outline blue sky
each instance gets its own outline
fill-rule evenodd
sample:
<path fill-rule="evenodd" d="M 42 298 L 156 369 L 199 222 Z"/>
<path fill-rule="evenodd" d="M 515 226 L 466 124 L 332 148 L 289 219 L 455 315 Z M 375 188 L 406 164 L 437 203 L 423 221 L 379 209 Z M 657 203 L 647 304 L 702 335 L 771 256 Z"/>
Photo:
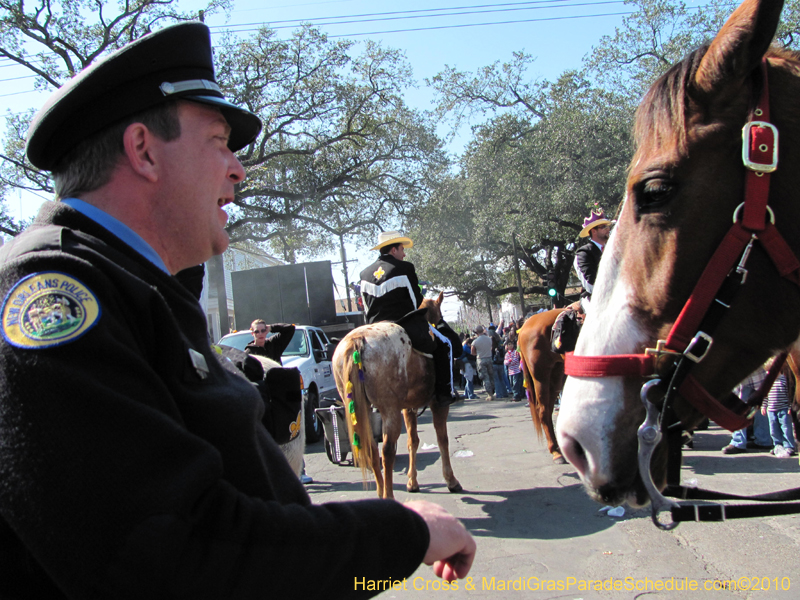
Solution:
<path fill-rule="evenodd" d="M 330 36 L 343 36 L 356 41 L 370 39 L 404 51 L 420 86 L 424 88 L 424 79 L 432 77 L 448 65 L 463 70 L 473 70 L 496 61 L 510 61 L 513 51 L 524 50 L 537 59 L 530 76 L 554 80 L 565 70 L 579 67 L 582 59 L 603 34 L 610 34 L 631 9 L 620 0 L 543 0 L 524 2 L 517 0 L 437 0 L 397 2 L 386 0 L 323 0 L 315 2 L 272 0 L 262 2 L 239 0 L 226 24 L 242 31 L 255 27 L 240 24 L 268 23 L 277 29 L 281 35 L 288 35 L 291 26 L 303 19 L 317 25 Z M 408 103 L 421 109 L 430 107 L 431 94 L 425 89 L 409 95 Z M 211 17 L 206 22 L 212 26 L 222 24 L 222 20 Z"/>
<path fill-rule="evenodd" d="M 424 85 L 424 79 L 433 77 L 448 65 L 466 71 L 472 71 L 496 61 L 509 61 L 515 51 L 523 50 L 537 59 L 529 77 L 553 80 L 566 70 L 580 67 L 583 57 L 590 52 L 604 34 L 613 34 L 614 28 L 622 23 L 623 14 L 631 11 L 624 3 L 593 0 L 554 0 L 534 2 L 491 0 L 439 0 L 396 2 L 385 0 L 335 0 L 291 3 L 284 0 L 269 0 L 265 2 L 238 2 L 228 21 L 228 25 L 266 22 L 274 27 L 290 26 L 289 20 L 310 20 L 331 36 L 343 36 L 356 41 L 367 39 L 379 41 L 385 46 L 404 50 L 420 88 L 410 91 L 405 101 L 418 109 L 430 109 L 433 95 Z M 358 260 L 349 264 L 350 281 L 357 279 L 359 272 L 373 261 L 376 253 L 348 245 L 348 259 Z M 453 321 L 458 310 L 458 303 L 447 300 L 444 317 Z M 340 285 L 343 280 L 338 264 L 333 267 L 334 278 Z M 223 22 L 211 17 L 206 21 L 211 27 Z M 320 24 L 334 21 L 363 21 L 337 24 Z M 288 35 L 291 29 L 277 29 L 281 35 Z M 450 150 L 459 151 L 458 139 Z M 413 248 L 407 258 L 413 261 Z M 433 15 L 451 13 L 440 17 Z"/>

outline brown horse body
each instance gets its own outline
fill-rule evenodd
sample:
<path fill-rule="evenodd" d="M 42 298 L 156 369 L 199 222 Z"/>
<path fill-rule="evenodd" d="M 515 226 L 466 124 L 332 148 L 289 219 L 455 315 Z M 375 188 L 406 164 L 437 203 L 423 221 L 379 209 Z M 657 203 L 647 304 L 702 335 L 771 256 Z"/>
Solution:
<path fill-rule="evenodd" d="M 624 205 L 601 262 L 589 314 L 576 347 L 575 356 L 641 355 L 667 336 L 711 258 L 732 225 L 746 219 L 736 207 L 743 202 L 747 170 L 742 161 L 742 126 L 750 119 L 761 120 L 753 110 L 763 85 L 762 58 L 766 58 L 771 122 L 779 129 L 779 168 L 769 176 L 769 202 L 778 231 L 795 257 L 800 255 L 800 133 L 800 61 L 796 55 L 770 48 L 783 4 L 781 0 L 745 0 L 708 47 L 697 50 L 659 79 L 641 102 L 635 125 L 636 151 L 629 173 Z M 730 395 L 731 389 L 770 356 L 794 344 L 800 332 L 800 289 L 797 270 L 790 260 L 778 267 L 766 248 L 766 221 L 759 216 L 754 244 L 746 264 L 747 277 L 713 333 L 713 342 L 704 357 L 691 367 L 691 376 L 716 400 L 735 410 L 742 404 Z M 648 501 L 637 466 L 637 429 L 646 416 L 640 393 L 644 379 L 634 376 L 591 376 L 569 377 L 565 385 L 557 431 L 560 448 L 580 474 L 591 496 L 604 503 L 627 501 L 636 504 Z M 703 417 L 680 393 L 674 403 L 675 413 L 687 429 L 695 426 Z M 658 488 L 665 486 L 666 450 L 663 441 L 652 458 L 651 473 Z"/>
<path fill-rule="evenodd" d="M 564 381 L 563 356 L 551 350 L 551 332 L 556 319 L 565 309 L 556 309 L 536 314 L 527 319 L 519 332 L 518 343 L 531 413 L 535 430 L 540 439 L 543 434 L 547 441 L 549 451 L 557 465 L 566 463 L 559 449 L 553 423 L 553 413 L 557 398 L 562 389 Z"/>
<path fill-rule="evenodd" d="M 363 326 L 351 331 L 338 345 L 333 358 L 333 369 L 338 390 L 348 412 L 352 401 L 353 413 L 345 416 L 352 447 L 354 434 L 358 436 L 360 448 L 354 448 L 355 461 L 364 472 L 368 467 L 375 475 L 378 497 L 393 498 L 393 470 L 398 440 L 404 420 L 407 430 L 409 459 L 407 491 L 418 492 L 416 454 L 419 444 L 417 429 L 417 412 L 429 403 L 442 461 L 443 475 L 450 492 L 458 492 L 462 489 L 451 468 L 446 421 L 450 407 L 432 402 L 434 394 L 433 358 L 412 349 L 410 339 L 402 327 L 393 323 L 382 322 Z M 380 412 L 383 425 L 382 457 L 374 440 L 369 417 L 372 406 Z M 441 317 L 440 307 L 443 297 L 441 293 L 437 300 L 426 299 L 421 306 L 428 309 L 427 321 L 437 323 Z"/>

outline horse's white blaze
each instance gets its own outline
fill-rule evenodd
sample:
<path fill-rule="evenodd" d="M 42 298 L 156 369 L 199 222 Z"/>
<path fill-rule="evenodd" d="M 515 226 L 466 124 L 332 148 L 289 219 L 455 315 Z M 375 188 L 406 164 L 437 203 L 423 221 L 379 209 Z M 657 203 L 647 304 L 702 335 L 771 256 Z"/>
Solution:
<path fill-rule="evenodd" d="M 611 471 L 610 441 L 620 413 L 623 409 L 623 377 L 588 378 L 584 377 L 568 377 L 562 393 L 561 407 L 556 429 L 560 447 L 567 448 L 569 437 L 578 442 L 583 450 L 587 464 L 580 474 L 588 484 L 596 488 L 608 483 Z M 620 261 L 614 249 L 616 236 L 612 234 L 601 261 L 590 308 L 574 354 L 590 356 L 636 353 L 647 338 L 634 318 L 629 303 L 631 291 L 627 283 L 619 277 Z"/>

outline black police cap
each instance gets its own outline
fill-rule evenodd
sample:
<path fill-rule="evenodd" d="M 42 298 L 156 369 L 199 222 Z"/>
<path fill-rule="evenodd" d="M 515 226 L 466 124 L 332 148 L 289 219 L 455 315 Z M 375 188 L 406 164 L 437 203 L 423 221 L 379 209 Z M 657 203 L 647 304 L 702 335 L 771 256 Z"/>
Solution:
<path fill-rule="evenodd" d="M 209 28 L 200 22 L 189 22 L 171 26 L 145 36 L 125 46 L 85 69 L 56 91 L 35 116 L 29 129 L 26 150 L 29 162 L 40 169 L 53 170 L 67 153 L 82 141 L 121 120 L 176 97 L 218 107 L 232 129 L 228 145 L 234 152 L 254 141 L 261 129 L 261 121 L 256 115 L 227 101 L 215 81 Z"/>

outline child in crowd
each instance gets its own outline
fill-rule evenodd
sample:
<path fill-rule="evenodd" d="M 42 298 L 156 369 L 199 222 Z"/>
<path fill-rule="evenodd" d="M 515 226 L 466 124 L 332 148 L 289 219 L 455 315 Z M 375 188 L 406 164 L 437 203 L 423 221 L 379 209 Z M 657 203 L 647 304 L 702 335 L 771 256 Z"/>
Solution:
<path fill-rule="evenodd" d="M 761 408 L 762 414 L 768 414 L 770 431 L 774 446 L 771 453 L 778 458 L 786 458 L 796 454 L 797 452 L 792 421 L 789 412 L 792 396 L 790 392 L 790 379 L 791 375 L 788 365 L 784 365 L 779 376 L 770 390 L 767 397 Z"/>
<path fill-rule="evenodd" d="M 524 398 L 523 379 L 520 362 L 521 358 L 515 347 L 515 343 L 509 342 L 506 345 L 506 353 L 504 361 L 505 367 L 508 371 L 509 378 L 511 381 L 514 401 L 520 401 Z"/>

